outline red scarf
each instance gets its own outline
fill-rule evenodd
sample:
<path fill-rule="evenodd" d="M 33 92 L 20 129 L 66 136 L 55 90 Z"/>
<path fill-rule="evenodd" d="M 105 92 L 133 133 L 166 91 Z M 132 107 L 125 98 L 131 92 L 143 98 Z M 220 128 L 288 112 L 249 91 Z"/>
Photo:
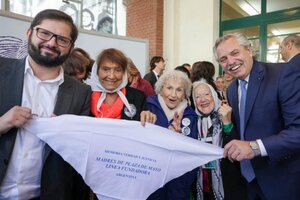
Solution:
<path fill-rule="evenodd" d="M 117 99 L 112 106 L 103 102 L 100 108 L 100 111 L 97 110 L 97 104 L 102 92 L 97 91 L 93 91 L 91 95 L 91 111 L 95 117 L 100 118 L 106 118 L 117 119 L 121 119 L 121 115 L 124 104 L 119 95 Z M 121 91 L 126 97 L 126 89 L 125 87 L 121 89 Z"/>

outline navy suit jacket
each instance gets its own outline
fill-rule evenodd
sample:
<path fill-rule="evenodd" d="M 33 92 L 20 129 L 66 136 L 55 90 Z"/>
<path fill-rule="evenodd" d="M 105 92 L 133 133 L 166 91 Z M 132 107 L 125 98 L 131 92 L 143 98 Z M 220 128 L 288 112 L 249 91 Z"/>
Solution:
<path fill-rule="evenodd" d="M 288 62 L 294 64 L 300 67 L 300 53 L 297 54 Z"/>
<path fill-rule="evenodd" d="M 69 164 L 64 161 L 61 156 L 56 153 L 46 144 L 45 151 L 45 159 L 42 171 L 41 184 L 41 199 L 46 200 L 50 200 L 54 199 L 59 200 L 63 200 L 84 199 L 86 190 L 87 189 L 82 179 Z M 13 107 L 22 103 L 22 94 L 24 77 L 25 59 L 20 60 L 3 58 L 0 57 L 0 117 Z M 64 76 L 64 81 L 59 87 L 56 105 L 55 104 L 54 114 L 58 115 L 65 114 L 90 115 L 90 96 L 91 90 L 89 86 L 82 84 L 68 76 Z M 13 128 L 6 133 L 1 135 L 0 140 L 0 184 L 2 182 L 6 172 L 14 146 L 18 128 Z"/>
<path fill-rule="evenodd" d="M 254 169 L 257 180 L 266 198 L 274 200 L 289 199 L 300 199 L 300 67 L 292 64 L 267 64 L 254 61 L 249 80 L 246 99 L 245 124 L 245 140 L 249 141 L 261 139 L 267 152 L 268 156 L 264 157 L 256 157 L 250 161 Z M 228 89 L 228 101 L 233 109 L 233 118 L 239 131 L 238 84 L 238 80 L 235 80 Z"/>

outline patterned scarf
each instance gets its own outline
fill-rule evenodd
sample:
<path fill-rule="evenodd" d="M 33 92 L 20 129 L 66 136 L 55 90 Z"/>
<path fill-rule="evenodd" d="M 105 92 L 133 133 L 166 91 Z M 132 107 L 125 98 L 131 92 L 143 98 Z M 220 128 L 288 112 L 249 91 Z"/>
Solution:
<path fill-rule="evenodd" d="M 214 195 L 216 200 L 223 200 L 224 198 L 224 192 L 222 178 L 220 164 L 220 160 L 216 160 L 215 164 L 216 164 L 214 169 L 211 169 L 212 186 L 213 192 Z M 222 144 L 222 128 L 223 124 L 217 111 L 214 111 L 210 114 L 209 118 L 210 118 L 212 123 L 210 128 L 209 126 L 209 128 L 212 132 L 212 144 L 217 146 L 221 146 Z M 203 200 L 203 179 L 201 167 L 200 167 L 198 172 L 197 183 L 197 200 Z M 198 120 L 198 130 L 202 130 L 201 123 L 201 117 L 199 117 Z M 197 138 L 201 138 L 200 136 Z"/>

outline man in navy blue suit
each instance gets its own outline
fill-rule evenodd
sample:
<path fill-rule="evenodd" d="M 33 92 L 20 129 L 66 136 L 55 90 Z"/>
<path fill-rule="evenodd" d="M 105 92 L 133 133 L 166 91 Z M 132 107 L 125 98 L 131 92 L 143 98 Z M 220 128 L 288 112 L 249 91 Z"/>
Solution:
<path fill-rule="evenodd" d="M 300 36 L 296 34 L 290 34 L 292 35 L 288 35 L 282 42 L 280 46 L 280 53 L 284 61 L 287 62 L 293 63 L 299 66 L 300 66 Z"/>
<path fill-rule="evenodd" d="M 217 40 L 214 47 L 215 56 L 225 72 L 237 78 L 229 87 L 227 91 L 228 103 L 233 107 L 233 115 L 234 125 L 239 135 L 240 140 L 233 140 L 226 144 L 224 148 L 224 155 L 233 161 L 240 161 L 241 170 L 247 186 L 247 194 L 249 200 L 259 199 L 280 200 L 284 199 L 295 200 L 300 198 L 300 86 L 300 67 L 289 63 L 287 64 L 280 63 L 276 64 L 264 63 L 256 61 L 250 43 L 245 36 L 239 33 L 234 33 L 222 37 Z"/>

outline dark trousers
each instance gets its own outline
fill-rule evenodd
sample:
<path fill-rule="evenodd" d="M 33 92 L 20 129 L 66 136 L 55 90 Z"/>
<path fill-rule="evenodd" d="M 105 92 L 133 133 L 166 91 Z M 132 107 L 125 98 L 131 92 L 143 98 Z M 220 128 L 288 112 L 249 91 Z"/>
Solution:
<path fill-rule="evenodd" d="M 261 189 L 257 182 L 256 177 L 254 180 L 249 183 L 247 183 L 247 194 L 248 200 L 265 200 L 265 198 L 262 191 L 261 190 Z"/>

